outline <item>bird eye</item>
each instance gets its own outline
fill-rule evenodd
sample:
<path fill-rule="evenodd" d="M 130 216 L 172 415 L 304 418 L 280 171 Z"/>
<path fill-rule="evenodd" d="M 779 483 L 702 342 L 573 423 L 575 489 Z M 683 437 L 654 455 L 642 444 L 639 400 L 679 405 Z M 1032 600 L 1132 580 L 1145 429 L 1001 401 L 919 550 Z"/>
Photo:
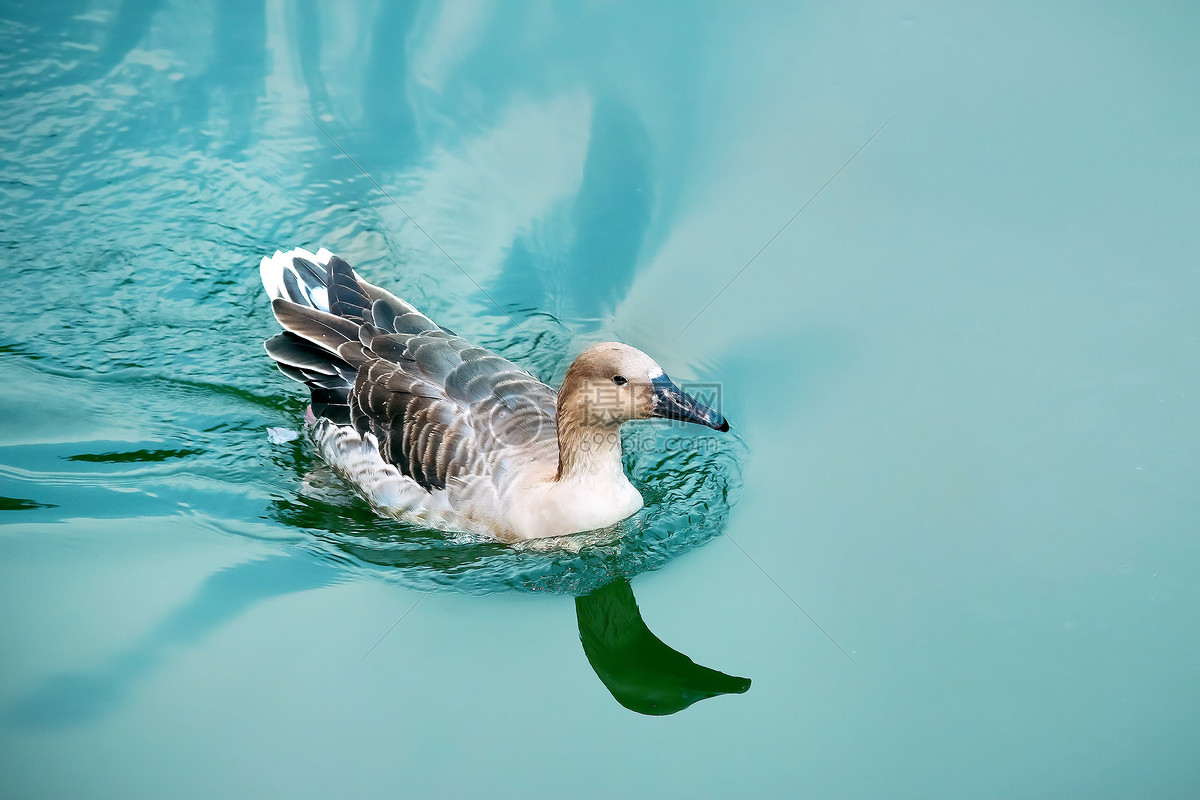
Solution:
<path fill-rule="evenodd" d="M 627 379 L 621 375 L 613 376 L 613 381 L 615 385 L 621 386 L 627 384 Z"/>

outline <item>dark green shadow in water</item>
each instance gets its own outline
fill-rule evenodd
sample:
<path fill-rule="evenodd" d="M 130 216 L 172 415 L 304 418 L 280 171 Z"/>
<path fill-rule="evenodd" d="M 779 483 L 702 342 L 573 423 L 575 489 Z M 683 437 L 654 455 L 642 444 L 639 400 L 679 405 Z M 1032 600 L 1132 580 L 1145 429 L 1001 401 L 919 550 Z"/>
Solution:
<path fill-rule="evenodd" d="M 626 708 L 647 715 L 668 715 L 680 711 L 701 700 L 720 695 L 745 693 L 750 687 L 751 679 L 733 676 L 694 663 L 690 658 L 666 645 L 650 631 L 643 620 L 629 581 L 620 579 L 575 600 L 580 637 L 589 663 L 614 698 Z"/>

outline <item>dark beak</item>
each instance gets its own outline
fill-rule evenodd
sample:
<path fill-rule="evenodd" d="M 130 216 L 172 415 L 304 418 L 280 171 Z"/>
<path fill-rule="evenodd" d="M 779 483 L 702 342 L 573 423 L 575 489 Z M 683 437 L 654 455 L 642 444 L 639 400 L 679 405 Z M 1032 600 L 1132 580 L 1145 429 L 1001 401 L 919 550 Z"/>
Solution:
<path fill-rule="evenodd" d="M 665 373 L 651 381 L 654 388 L 655 406 L 653 416 L 658 417 L 700 424 L 724 432 L 729 430 L 729 425 L 725 418 L 714 410 L 700 403 L 696 399 L 680 390 Z"/>

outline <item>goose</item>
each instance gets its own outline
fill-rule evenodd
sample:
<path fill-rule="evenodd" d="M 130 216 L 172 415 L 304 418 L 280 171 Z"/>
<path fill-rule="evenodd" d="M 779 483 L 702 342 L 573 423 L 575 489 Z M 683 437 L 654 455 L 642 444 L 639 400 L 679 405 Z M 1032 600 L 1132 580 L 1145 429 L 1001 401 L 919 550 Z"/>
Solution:
<path fill-rule="evenodd" d="M 265 349 L 283 374 L 308 386 L 312 400 L 305 413 L 305 428 L 320 457 L 353 486 L 379 514 L 431 529 L 476 534 L 512 543 L 606 528 L 636 513 L 645 501 L 623 471 L 620 428 L 626 421 L 656 418 L 695 423 L 723 432 L 730 429 L 725 417 L 679 389 L 653 359 L 634 347 L 613 341 L 591 345 L 572 362 L 558 393 L 519 366 L 433 322 L 407 302 L 361 278 L 348 263 L 322 247 L 316 254 L 300 248 L 261 259 L 260 274 L 275 317 L 284 331 L 265 341 Z"/>

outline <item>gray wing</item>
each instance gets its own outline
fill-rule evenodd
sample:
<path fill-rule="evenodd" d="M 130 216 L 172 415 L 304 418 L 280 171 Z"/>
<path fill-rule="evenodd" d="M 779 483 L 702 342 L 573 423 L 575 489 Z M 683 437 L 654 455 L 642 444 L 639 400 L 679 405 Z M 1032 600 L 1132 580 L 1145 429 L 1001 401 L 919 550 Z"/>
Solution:
<path fill-rule="evenodd" d="M 382 333 L 369 337 L 364 347 L 375 357 L 361 368 L 349 397 L 351 422 L 360 433 L 372 433 L 378 441 L 382 457 L 427 489 L 443 489 L 451 478 L 490 474 L 499 481 L 509 459 L 526 449 L 556 441 L 555 412 L 555 392 L 511 362 L 439 329 L 417 333 Z"/>
<path fill-rule="evenodd" d="M 267 349 L 285 374 L 310 386 L 314 412 L 338 424 L 352 424 L 360 434 L 374 434 L 383 458 L 426 489 L 441 489 L 454 477 L 490 476 L 499 488 L 510 459 L 556 446 L 556 394 L 552 389 L 511 362 L 442 328 L 404 301 L 360 278 L 346 262 L 333 255 L 324 266 L 298 257 L 282 271 L 272 309 L 285 331 L 267 342 Z"/>

